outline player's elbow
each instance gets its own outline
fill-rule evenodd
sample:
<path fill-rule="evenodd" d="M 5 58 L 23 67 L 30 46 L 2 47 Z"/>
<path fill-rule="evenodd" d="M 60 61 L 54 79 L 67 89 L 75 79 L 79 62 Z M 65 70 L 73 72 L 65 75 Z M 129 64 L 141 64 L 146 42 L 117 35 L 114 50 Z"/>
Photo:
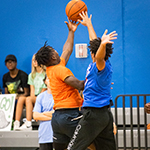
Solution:
<path fill-rule="evenodd" d="M 33 112 L 33 118 L 34 120 L 38 120 L 38 117 L 36 112 Z"/>

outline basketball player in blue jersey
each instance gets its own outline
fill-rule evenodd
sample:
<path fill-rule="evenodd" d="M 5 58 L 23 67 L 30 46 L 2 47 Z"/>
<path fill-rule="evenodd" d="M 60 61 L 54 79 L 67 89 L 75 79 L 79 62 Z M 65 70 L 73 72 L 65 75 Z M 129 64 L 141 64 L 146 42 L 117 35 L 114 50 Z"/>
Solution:
<path fill-rule="evenodd" d="M 110 62 L 108 59 L 113 52 L 112 43 L 113 45 L 113 40 L 117 39 L 117 35 L 116 31 L 110 32 L 112 33 L 107 34 L 108 31 L 106 29 L 101 39 L 97 37 L 91 21 L 92 14 L 89 18 L 87 12 L 82 12 L 80 15 L 83 20 L 78 20 L 81 24 L 87 27 L 89 33 L 90 43 L 89 50 L 90 48 L 91 55 L 93 62 L 89 64 L 86 75 L 85 87 L 83 93 L 84 97 L 83 108 L 83 116 L 79 122 L 77 126 L 73 136 L 68 146 L 67 150 L 84 150 L 93 142 L 94 142 L 96 150 L 116 150 L 116 146 L 114 137 L 113 128 L 113 118 L 112 114 L 110 110 L 111 100 L 112 98 L 110 93 L 111 87 L 112 71 L 112 67 Z"/>

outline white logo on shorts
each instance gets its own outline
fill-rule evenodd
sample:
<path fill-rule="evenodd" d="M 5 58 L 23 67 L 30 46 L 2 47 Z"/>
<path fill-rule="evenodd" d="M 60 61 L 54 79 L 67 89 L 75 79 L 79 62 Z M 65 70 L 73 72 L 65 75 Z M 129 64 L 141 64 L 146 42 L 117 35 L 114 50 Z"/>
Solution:
<path fill-rule="evenodd" d="M 81 128 L 81 125 L 77 125 L 76 129 L 72 138 L 68 146 L 67 150 L 70 150 L 73 145 L 75 140 L 77 137 L 78 133 Z"/>

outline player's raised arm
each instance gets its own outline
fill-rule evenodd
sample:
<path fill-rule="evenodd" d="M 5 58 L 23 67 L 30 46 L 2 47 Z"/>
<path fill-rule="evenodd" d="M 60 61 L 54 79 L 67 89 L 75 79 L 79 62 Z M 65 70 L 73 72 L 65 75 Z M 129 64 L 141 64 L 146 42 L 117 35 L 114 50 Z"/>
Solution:
<path fill-rule="evenodd" d="M 92 16 L 91 14 L 89 18 L 86 10 L 86 12 L 83 11 L 83 12 L 79 14 L 82 19 L 82 21 L 80 20 L 77 21 L 80 22 L 82 25 L 87 26 L 88 31 L 89 33 L 89 37 L 90 41 L 96 39 L 97 37 L 96 33 L 93 27 L 91 19 L 92 17 Z"/>
<path fill-rule="evenodd" d="M 68 36 L 66 41 L 63 47 L 63 51 L 61 57 L 62 57 L 65 59 L 66 65 L 69 59 L 71 54 L 72 54 L 74 41 L 74 32 L 76 31 L 77 27 L 80 23 L 78 23 L 74 22 L 74 23 L 69 20 L 68 21 L 67 23 L 65 20 L 65 24 L 66 23 L 69 30 Z"/>
<path fill-rule="evenodd" d="M 99 47 L 97 52 L 96 53 L 95 57 L 96 63 L 96 65 L 99 71 L 103 70 L 105 66 L 105 62 L 106 50 L 106 44 L 110 43 L 111 44 L 115 43 L 111 40 L 117 39 L 117 35 L 116 31 L 110 32 L 112 33 L 107 34 L 108 30 L 105 30 L 105 31 L 101 39 L 101 43 Z"/>

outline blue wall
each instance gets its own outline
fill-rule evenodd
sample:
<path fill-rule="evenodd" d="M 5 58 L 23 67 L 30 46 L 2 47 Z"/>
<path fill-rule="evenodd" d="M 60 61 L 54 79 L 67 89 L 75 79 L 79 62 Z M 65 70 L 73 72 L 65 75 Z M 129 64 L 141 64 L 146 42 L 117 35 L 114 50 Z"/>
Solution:
<path fill-rule="evenodd" d="M 92 14 L 92 21 L 97 35 L 101 37 L 105 29 L 107 28 L 109 32 L 116 30 L 118 34 L 118 38 L 115 42 L 114 47 L 114 52 L 110 60 L 113 66 L 114 73 L 113 74 L 113 81 L 114 83 L 112 93 L 113 99 L 120 94 L 148 94 L 150 90 L 149 86 L 150 82 L 149 74 L 150 74 L 149 60 L 150 52 L 149 38 L 150 32 L 149 26 L 150 22 L 150 4 L 149 0 L 114 0 L 116 1 L 108 0 L 103 1 L 99 0 L 83 0 L 87 5 L 89 14 Z M 2 87 L 2 75 L 8 71 L 4 63 L 6 55 L 11 54 L 17 55 L 18 63 L 17 67 L 23 70 L 29 74 L 31 70 L 31 59 L 33 54 L 36 53 L 46 40 L 48 40 L 48 44 L 52 46 L 61 54 L 63 45 L 64 44 L 68 34 L 68 30 L 66 25 L 64 22 L 67 18 L 65 12 L 65 8 L 69 0 L 7 0 L 3 1 L 1 0 L 0 3 L 0 64 L 0 84 Z M 84 80 L 86 69 L 91 60 L 89 51 L 88 58 L 80 59 L 75 57 L 75 52 L 73 52 L 67 65 L 78 79 Z M 80 43 L 89 43 L 87 28 L 81 25 L 80 24 L 75 34 L 75 44 Z"/>

